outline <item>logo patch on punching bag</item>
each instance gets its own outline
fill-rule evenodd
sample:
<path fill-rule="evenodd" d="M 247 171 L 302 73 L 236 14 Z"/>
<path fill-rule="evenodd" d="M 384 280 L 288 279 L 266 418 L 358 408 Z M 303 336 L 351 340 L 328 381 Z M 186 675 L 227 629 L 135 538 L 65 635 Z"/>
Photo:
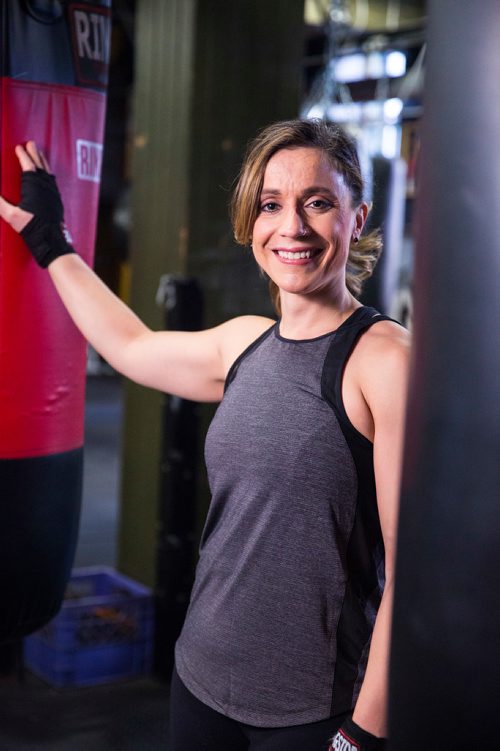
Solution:
<path fill-rule="evenodd" d="M 100 182 L 103 148 L 102 144 L 97 143 L 82 139 L 77 139 L 76 143 L 77 157 L 77 174 L 79 179 L 92 181 L 98 183 Z"/>
<path fill-rule="evenodd" d="M 99 88 L 103 88 L 107 85 L 111 29 L 111 10 L 86 3 L 72 3 L 69 9 L 69 14 L 73 40 L 73 51 L 75 62 L 75 71 L 78 84 Z"/>

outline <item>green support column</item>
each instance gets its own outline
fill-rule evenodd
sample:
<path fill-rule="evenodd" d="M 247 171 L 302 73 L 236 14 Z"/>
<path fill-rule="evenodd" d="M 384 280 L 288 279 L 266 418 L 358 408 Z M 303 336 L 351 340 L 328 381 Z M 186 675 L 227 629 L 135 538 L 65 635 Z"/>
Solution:
<path fill-rule="evenodd" d="M 167 273 L 196 275 L 205 293 L 205 326 L 212 325 L 234 315 L 249 312 L 270 312 L 265 284 L 259 279 L 249 252 L 234 245 L 227 210 L 231 183 L 238 169 L 245 144 L 258 128 L 271 121 L 296 116 L 299 108 L 301 65 L 303 50 L 303 0 L 163 0 L 138 0 L 133 173 L 133 228 L 131 238 L 132 285 L 131 306 L 146 323 L 154 329 L 163 328 L 163 315 L 155 300 L 160 275 Z M 157 512 L 159 499 L 162 395 L 133 385 L 126 386 L 121 515 L 119 550 L 119 568 L 135 578 L 149 584 L 154 584 Z"/>

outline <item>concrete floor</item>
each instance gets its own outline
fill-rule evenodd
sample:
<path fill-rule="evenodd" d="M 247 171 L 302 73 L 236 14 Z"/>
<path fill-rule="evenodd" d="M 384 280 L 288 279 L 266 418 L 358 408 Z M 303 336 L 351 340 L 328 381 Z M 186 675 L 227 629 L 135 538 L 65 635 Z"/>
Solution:
<path fill-rule="evenodd" d="M 54 689 L 22 668 L 19 662 L 16 670 L 0 678 L 0 751 L 167 751 L 168 686 L 151 676 L 89 688 Z M 84 491 L 79 541 L 74 566 L 103 565 L 115 566 L 117 547 L 117 527 L 119 507 L 120 441 L 122 414 L 122 386 L 118 377 L 109 376 L 89 376 L 87 389 Z"/>
<path fill-rule="evenodd" d="M 65 689 L 55 690 L 27 673 L 24 681 L 5 680 L 0 686 L 0 750 L 5 751 L 167 751 L 167 722 L 168 688 L 149 677 L 91 688 Z"/>

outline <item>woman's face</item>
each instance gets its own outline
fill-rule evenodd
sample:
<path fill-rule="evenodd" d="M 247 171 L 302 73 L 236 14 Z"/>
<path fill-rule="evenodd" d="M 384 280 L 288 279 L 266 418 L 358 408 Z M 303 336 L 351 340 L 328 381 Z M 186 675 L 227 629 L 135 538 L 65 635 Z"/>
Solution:
<path fill-rule="evenodd" d="M 334 294 L 345 287 L 345 271 L 351 238 L 361 231 L 367 212 L 366 203 L 353 209 L 351 195 L 342 175 L 337 172 L 323 152 L 317 148 L 298 147 L 282 149 L 272 156 L 266 167 L 257 218 L 253 230 L 253 250 L 257 263 L 282 291 L 297 294 Z"/>

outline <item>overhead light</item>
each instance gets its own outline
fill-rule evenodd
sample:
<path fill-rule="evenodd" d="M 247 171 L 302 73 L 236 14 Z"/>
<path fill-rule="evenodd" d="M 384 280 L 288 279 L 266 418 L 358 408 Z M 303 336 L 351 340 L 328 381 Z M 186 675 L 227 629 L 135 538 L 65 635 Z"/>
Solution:
<path fill-rule="evenodd" d="M 334 61 L 334 74 L 335 80 L 341 83 L 348 83 L 362 80 L 366 78 L 366 56 L 360 53 L 358 54 L 351 54 L 340 57 Z"/>
<path fill-rule="evenodd" d="M 385 122 L 389 124 L 393 124 L 397 123 L 401 114 L 403 107 L 403 101 L 398 98 L 392 98 L 385 101 L 383 107 L 384 114 L 384 118 Z"/>
<path fill-rule="evenodd" d="M 332 61 L 332 73 L 334 80 L 340 83 L 352 83 L 364 80 L 375 80 L 386 77 L 391 78 L 404 76 L 406 69 L 406 55 L 399 51 L 381 52 L 375 51 L 367 54 L 361 53 L 348 54 L 339 57 Z"/>
<path fill-rule="evenodd" d="M 389 159 L 395 158 L 399 152 L 399 131 L 396 125 L 384 125 L 382 130 L 381 151 L 383 156 Z"/>
<path fill-rule="evenodd" d="M 406 72 L 406 55 L 399 51 L 392 51 L 387 54 L 385 63 L 386 69 L 386 73 L 388 77 L 402 77 Z"/>

